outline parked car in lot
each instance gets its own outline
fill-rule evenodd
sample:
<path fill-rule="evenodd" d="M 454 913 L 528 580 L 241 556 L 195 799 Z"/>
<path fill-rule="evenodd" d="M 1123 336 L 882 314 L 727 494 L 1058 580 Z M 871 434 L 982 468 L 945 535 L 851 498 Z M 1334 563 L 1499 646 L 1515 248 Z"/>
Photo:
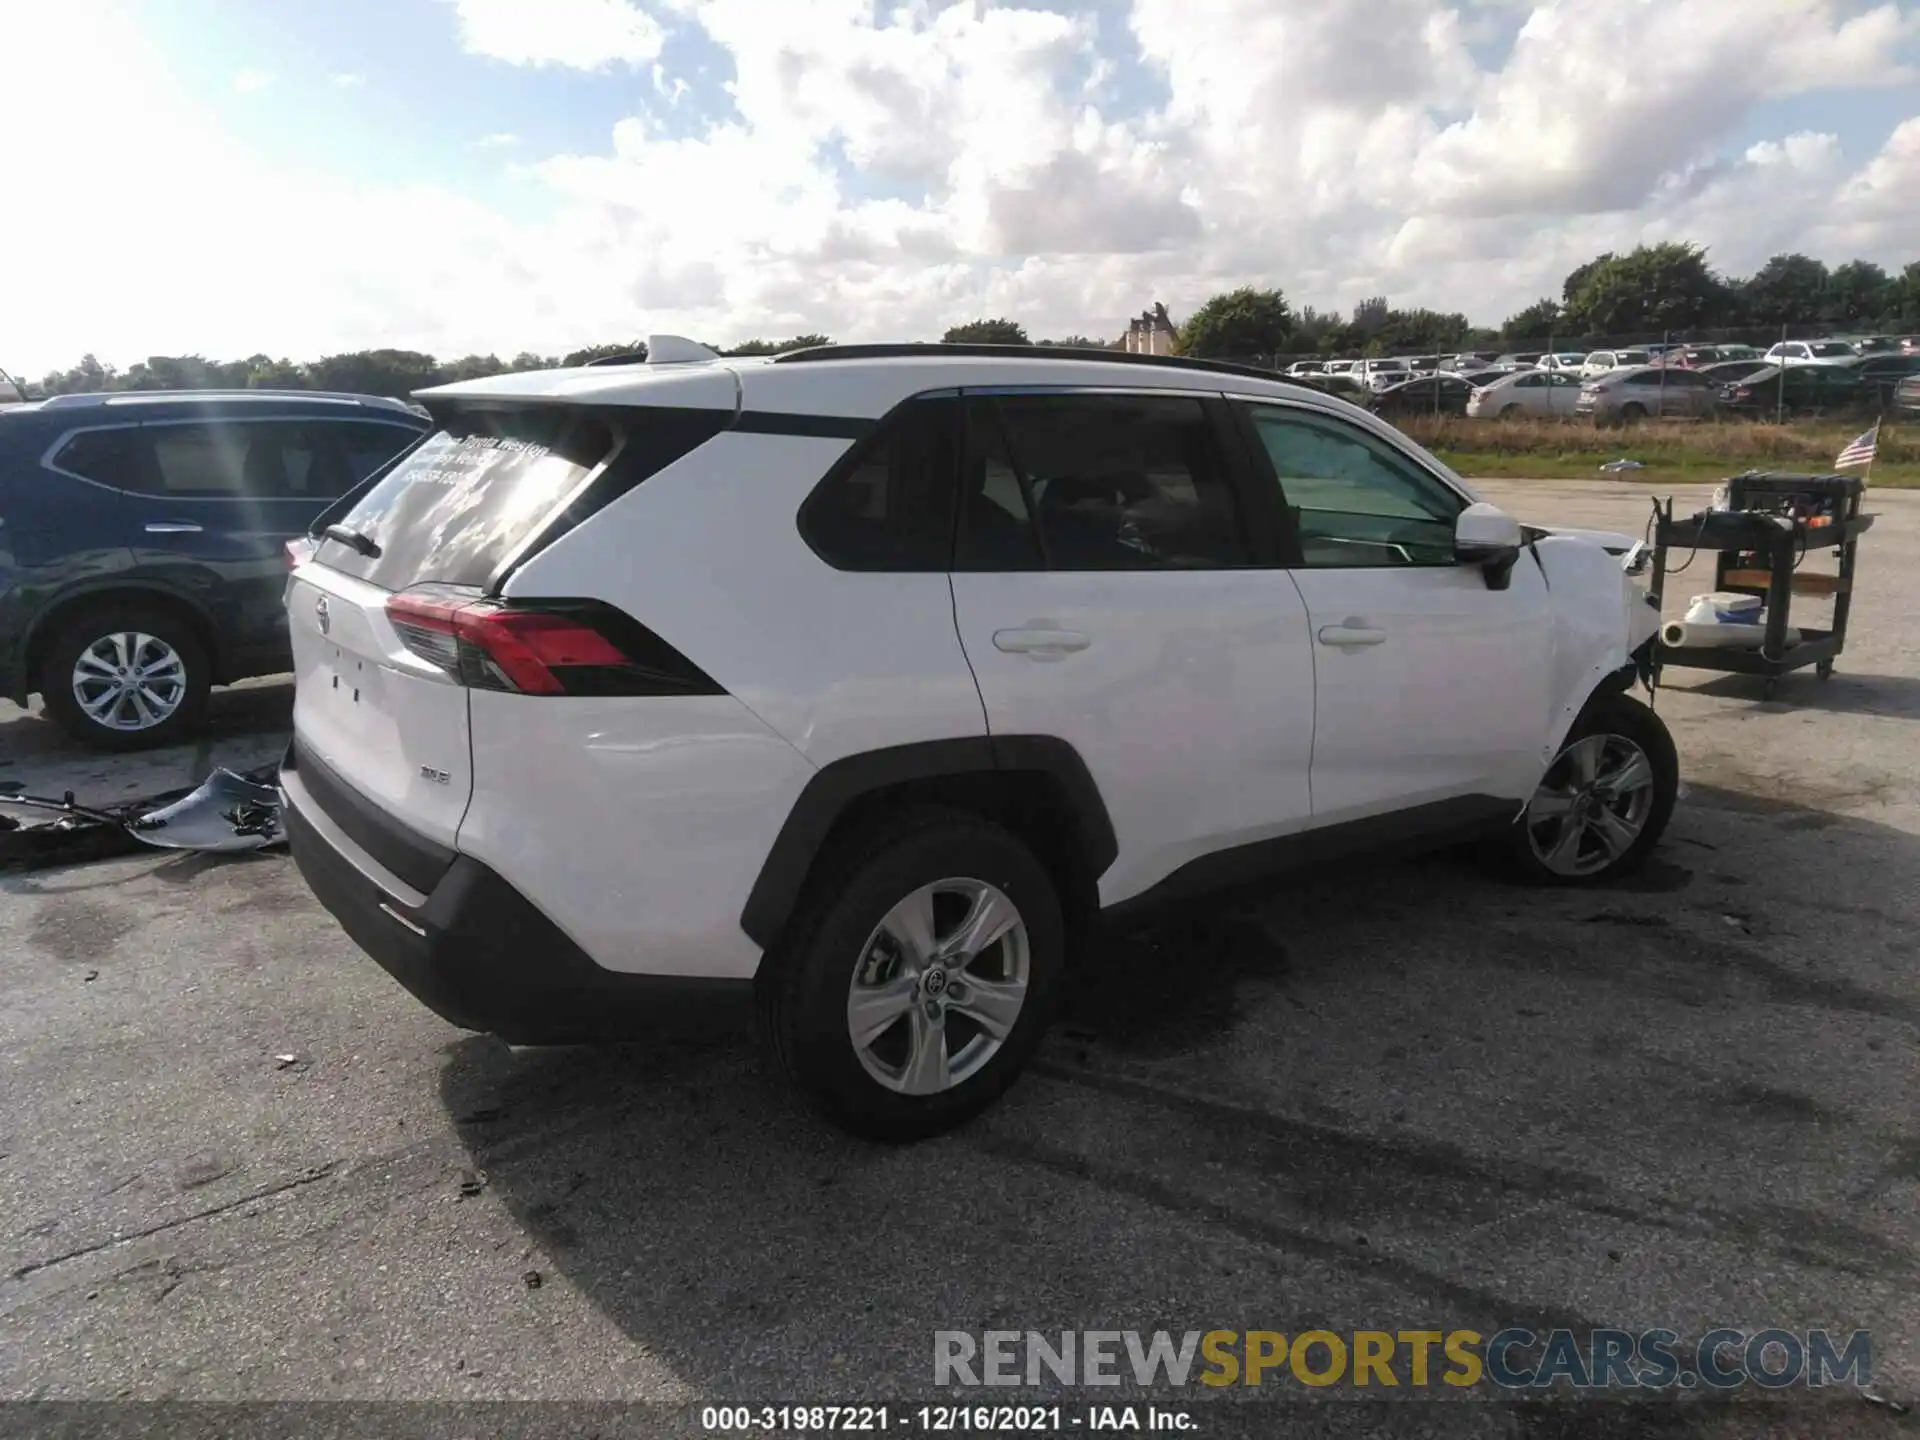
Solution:
<path fill-rule="evenodd" d="M 1373 394 L 1363 402 L 1375 413 L 1384 416 L 1402 416 L 1424 414 L 1464 415 L 1475 386 L 1464 377 L 1443 373 L 1422 376 L 1390 386 Z"/>
<path fill-rule="evenodd" d="M 370 955 L 448 1020 L 523 1044 L 646 1033 L 679 1004 L 757 1005 L 780 1067 L 830 1118 L 862 1134 L 895 1141 L 940 1132 L 992 1103 L 1031 1058 L 1070 978 L 1068 959 L 1103 920 L 1345 850 L 1485 833 L 1527 879 L 1600 882 L 1644 860 L 1667 823 L 1679 782 L 1673 744 L 1659 718 L 1629 693 L 1659 618 L 1621 561 L 1630 539 L 1524 528 L 1376 416 L 1260 371 L 1159 357 L 971 346 L 847 346 L 730 361 L 661 335 L 645 365 L 503 376 L 421 392 L 436 431 L 373 485 L 320 517 L 327 536 L 287 584 L 298 683 L 282 807 L 295 859 L 317 896 Z"/>
<path fill-rule="evenodd" d="M 1463 373 L 1498 368 L 1514 368 L 1507 364 L 1507 357 L 1498 357 L 1492 352 L 1465 352 L 1442 359 L 1440 369 L 1459 373 Z"/>
<path fill-rule="evenodd" d="M 1570 373 L 1525 370 L 1501 375 L 1478 388 L 1468 401 L 1466 415 L 1475 418 L 1502 418 L 1571 416 L 1580 392 L 1580 382 Z"/>
<path fill-rule="evenodd" d="M 1896 388 L 1903 378 L 1920 372 L 1920 356 L 1892 353 L 1874 353 L 1835 368 L 1852 374 L 1859 378 L 1862 389 L 1861 402 L 1881 412 L 1892 408 Z"/>
<path fill-rule="evenodd" d="M 1851 412 L 1863 408 L 1868 402 L 1869 392 L 1859 376 L 1847 366 L 1800 362 L 1783 367 L 1775 366 L 1723 387 L 1720 392 L 1722 406 L 1736 414 L 1763 419 L 1781 414 L 1796 415 Z"/>
<path fill-rule="evenodd" d="M 1498 368 L 1516 369 L 1537 367 L 1545 357 L 1545 352 L 1509 352 L 1495 357 L 1493 365 Z"/>
<path fill-rule="evenodd" d="M 1590 352 L 1584 359 L 1580 367 L 1580 374 L 1584 377 L 1592 377 L 1627 368 L 1642 367 L 1654 363 L 1654 356 L 1647 349 L 1626 349 L 1622 350 L 1607 350 Z"/>
<path fill-rule="evenodd" d="M 1774 367 L 1773 362 L 1755 357 L 1719 361 L 1700 365 L 1693 368 L 1717 387 L 1741 380 Z"/>
<path fill-rule="evenodd" d="M 1762 357 L 1776 364 L 1841 364 L 1859 358 L 1860 352 L 1855 346 L 1844 341 L 1829 340 L 1823 341 L 1777 343 L 1769 348 Z"/>
<path fill-rule="evenodd" d="M 1631 423 L 1650 418 L 1671 417 L 1703 417 L 1714 413 L 1720 398 L 1712 383 L 1697 372 L 1678 367 L 1644 366 L 1603 372 L 1581 381 L 1574 412 L 1600 422 Z"/>
<path fill-rule="evenodd" d="M 1555 372 L 1566 372 L 1578 374 L 1586 362 L 1588 352 L 1551 352 L 1543 355 L 1538 362 L 1537 368 Z"/>
<path fill-rule="evenodd" d="M 0 694 L 23 706 L 38 691 L 50 716 L 77 739 L 104 749 L 164 743 L 195 725 L 211 686 L 291 668 L 282 598 L 287 573 L 286 542 L 304 535 L 318 512 L 420 437 L 429 423 L 397 400 L 300 392 L 140 392 L 62 396 L 0 413 Z"/>
<path fill-rule="evenodd" d="M 1910 375 L 1896 383 L 1891 409 L 1900 416 L 1920 418 L 1920 375 Z"/>
<path fill-rule="evenodd" d="M 1297 361 L 1288 365 L 1283 373 L 1290 377 L 1296 377 L 1311 375 L 1319 375 L 1325 373 L 1325 367 L 1324 362 L 1314 361 Z"/>
<path fill-rule="evenodd" d="M 1412 377 L 1414 373 L 1407 359 L 1402 356 L 1362 360 L 1359 364 L 1359 376 L 1369 391 L 1377 392 L 1404 382 Z"/>

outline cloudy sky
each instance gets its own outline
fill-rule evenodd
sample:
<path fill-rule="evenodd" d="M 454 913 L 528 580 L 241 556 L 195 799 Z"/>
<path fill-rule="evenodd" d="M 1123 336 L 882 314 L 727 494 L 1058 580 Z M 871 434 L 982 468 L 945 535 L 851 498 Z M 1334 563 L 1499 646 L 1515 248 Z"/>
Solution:
<path fill-rule="evenodd" d="M 1296 302 L 1339 308 L 1376 293 L 1497 323 L 1599 250 L 1676 237 L 1700 240 L 1734 274 L 1785 248 L 1892 264 L 1920 258 L 1920 0 L 476 0 L 0 0 L 0 83 L 9 125 L 0 289 L 0 366 L 35 374 L 91 351 L 120 366 L 153 353 L 313 355 L 389 343 L 440 353 L 552 351 L 661 330 L 725 342 L 819 330 L 843 339 L 934 338 L 950 323 L 989 314 L 1020 318 L 1033 334 L 1112 333 L 1155 298 L 1180 314 L 1220 287 L 1277 284 Z"/>

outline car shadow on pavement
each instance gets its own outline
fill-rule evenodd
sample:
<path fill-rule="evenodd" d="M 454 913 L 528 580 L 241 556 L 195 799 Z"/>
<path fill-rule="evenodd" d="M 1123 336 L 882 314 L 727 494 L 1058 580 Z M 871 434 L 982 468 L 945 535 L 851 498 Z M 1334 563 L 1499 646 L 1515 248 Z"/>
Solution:
<path fill-rule="evenodd" d="M 1920 874 L 1920 840 L 1887 826 L 1743 792 L 1697 785 L 1655 860 L 1659 883 L 1576 891 L 1509 888 L 1450 855 L 1290 879 L 1263 904 L 1129 938 L 1111 955 L 1110 997 L 1081 995 L 1028 1078 L 983 1118 L 944 1139 L 899 1149 L 867 1145 L 827 1128 L 788 1099 L 758 1049 L 739 1037 L 684 1036 L 628 1047 L 515 1051 L 479 1036 L 449 1046 L 440 1079 L 442 1104 L 477 1172 L 527 1235 L 531 1265 L 555 1271 L 699 1394 L 728 1400 L 931 1397 L 935 1330 L 1328 1326 L 1530 1326 L 1689 1323 L 1703 1287 L 1748 1296 L 1747 1271 L 1782 1324 L 1840 1313 L 1889 1326 L 1917 1282 L 1911 1239 L 1875 1200 L 1920 1177 L 1907 1062 L 1920 1008 L 1911 984 L 1920 894 L 1889 895 L 1870 875 Z M 1656 1434 L 1646 1410 L 1633 1421 L 1524 1422 L 1509 1434 Z M 1314 1406 L 1288 1418 L 1310 1433 L 1378 1433 L 1349 1406 Z M 1416 1404 L 1395 1415 L 1432 1433 L 1453 1433 L 1455 1406 Z M 1491 1099 L 1459 1109 L 1418 1099 L 1478 1087 Z M 1490 1106 L 1524 1095 L 1523 1119 L 1484 1125 Z M 1793 907 L 1817 895 L 1820 928 Z"/>
<path fill-rule="evenodd" d="M 1839 668 L 1830 680 L 1821 681 L 1810 671 L 1792 672 L 1781 678 L 1775 699 L 1768 703 L 1780 708 L 1901 718 L 1920 718 L 1920 677 L 1855 673 Z M 1672 685 L 1665 687 L 1714 698 L 1763 700 L 1763 680 L 1757 676 L 1728 675 L 1698 684 Z"/>

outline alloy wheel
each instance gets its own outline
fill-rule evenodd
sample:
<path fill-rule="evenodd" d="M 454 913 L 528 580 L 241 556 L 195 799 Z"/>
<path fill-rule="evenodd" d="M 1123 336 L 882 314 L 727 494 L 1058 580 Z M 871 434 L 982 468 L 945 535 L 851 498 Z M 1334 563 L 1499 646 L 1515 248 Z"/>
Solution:
<path fill-rule="evenodd" d="M 168 642 L 144 632 L 124 631 L 101 636 L 79 653 L 71 675 L 71 691 L 80 709 L 94 722 L 116 732 L 137 732 L 152 729 L 170 719 L 187 696 L 187 672 L 184 660 Z"/>
<path fill-rule="evenodd" d="M 1550 871 L 1561 876 L 1577 877 L 1597 874 L 1618 862 L 1640 838 L 1654 807 L 1656 776 L 1652 762 L 1636 742 L 1615 733 L 1588 736 L 1568 746 L 1549 769 L 1529 804 L 1524 821 L 1534 856 Z"/>
<path fill-rule="evenodd" d="M 949 1090 L 977 1074 L 1002 1048 L 1024 1009 L 1029 989 L 1030 944 L 1027 926 L 1010 898 L 996 886 L 976 879 L 950 878 L 919 888 L 898 902 L 875 928 L 862 951 L 847 996 L 847 1026 L 854 1048 L 867 1075 L 894 1092 L 923 1097 Z"/>

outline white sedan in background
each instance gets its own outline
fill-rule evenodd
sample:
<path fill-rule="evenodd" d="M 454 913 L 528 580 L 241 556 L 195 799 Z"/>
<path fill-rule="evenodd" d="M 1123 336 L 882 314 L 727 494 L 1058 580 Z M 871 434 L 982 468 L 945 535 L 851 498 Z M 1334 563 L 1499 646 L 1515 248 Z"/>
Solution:
<path fill-rule="evenodd" d="M 1578 373 L 1585 364 L 1589 352 L 1580 351 L 1576 352 L 1554 352 L 1543 355 L 1538 363 L 1537 368 L 1544 371 L 1555 372 Z"/>
<path fill-rule="evenodd" d="M 1537 370 L 1517 371 L 1475 390 L 1467 402 L 1466 415 L 1476 418 L 1501 418 L 1565 416 L 1573 414 L 1580 391 L 1580 380 L 1575 372 Z"/>

